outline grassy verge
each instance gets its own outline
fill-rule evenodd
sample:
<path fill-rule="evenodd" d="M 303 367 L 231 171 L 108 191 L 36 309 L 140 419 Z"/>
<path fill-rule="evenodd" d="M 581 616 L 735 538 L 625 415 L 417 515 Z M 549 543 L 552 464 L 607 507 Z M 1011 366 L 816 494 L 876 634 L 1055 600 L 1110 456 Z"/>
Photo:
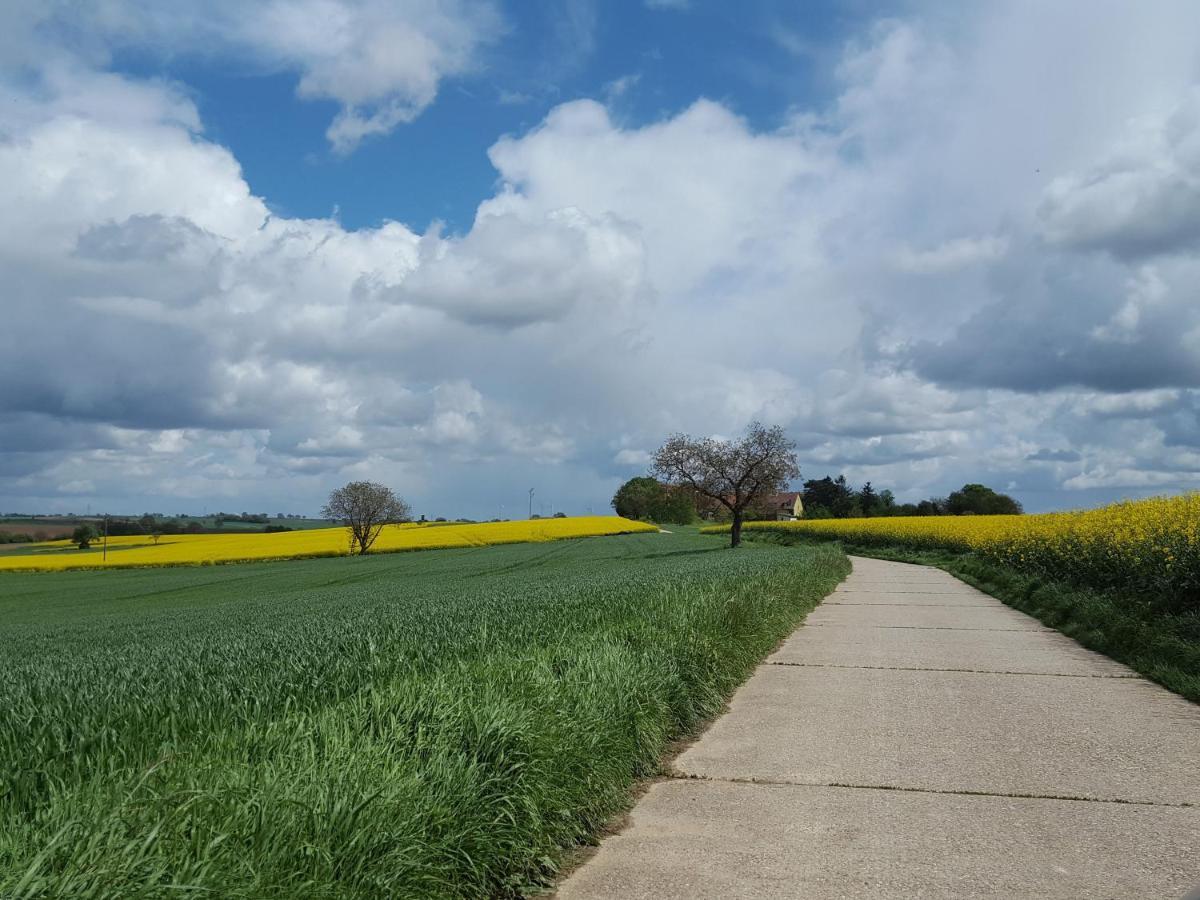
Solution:
<path fill-rule="evenodd" d="M 973 554 L 938 550 L 915 550 L 899 546 L 874 545 L 864 546 L 846 543 L 843 549 L 852 554 L 936 566 L 1078 641 L 1083 646 L 1107 655 L 1190 700 L 1200 703 L 1200 612 L 1180 610 L 1178 605 L 1112 591 L 1097 591 L 1023 574 L 981 559 Z M 746 536 L 781 544 L 811 545 L 813 539 L 779 532 L 748 532 Z"/>
<path fill-rule="evenodd" d="M 551 880 L 567 849 L 586 842 L 625 805 L 637 779 L 654 773 L 668 743 L 713 715 L 754 666 L 850 569 L 837 547 L 781 548 L 762 544 L 731 553 L 709 537 L 651 534 L 568 542 L 245 566 L 5 576 L 0 618 L 0 897 L 155 897 L 202 894 L 226 897 L 515 897 Z"/>

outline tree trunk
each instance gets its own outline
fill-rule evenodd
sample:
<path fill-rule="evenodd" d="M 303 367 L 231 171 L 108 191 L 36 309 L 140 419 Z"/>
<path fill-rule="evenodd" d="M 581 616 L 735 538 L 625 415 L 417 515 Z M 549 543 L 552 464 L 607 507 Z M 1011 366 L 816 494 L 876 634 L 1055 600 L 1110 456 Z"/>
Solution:
<path fill-rule="evenodd" d="M 743 521 L 743 514 L 740 510 L 733 513 L 731 528 L 731 548 L 735 548 L 739 546 L 741 542 L 741 533 Z"/>

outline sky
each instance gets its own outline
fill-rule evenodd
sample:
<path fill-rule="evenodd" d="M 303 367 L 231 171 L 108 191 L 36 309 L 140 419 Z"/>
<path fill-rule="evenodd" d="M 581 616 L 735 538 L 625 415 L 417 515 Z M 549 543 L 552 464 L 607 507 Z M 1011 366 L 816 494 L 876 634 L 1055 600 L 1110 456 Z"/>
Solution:
<path fill-rule="evenodd" d="M 1200 488 L 1200 4 L 1167 0 L 1015 0 L 1011 2 L 600 0 L 175 0 L 8 0 L 0 19 L 0 512 L 316 512 L 332 488 L 359 478 L 387 483 L 426 516 L 514 517 L 533 512 L 604 513 L 618 484 L 646 471 L 651 452 L 672 432 L 735 437 L 753 420 L 782 425 L 796 443 L 804 479 L 839 473 L 913 501 L 978 481 L 1015 495 L 1032 512 Z"/>

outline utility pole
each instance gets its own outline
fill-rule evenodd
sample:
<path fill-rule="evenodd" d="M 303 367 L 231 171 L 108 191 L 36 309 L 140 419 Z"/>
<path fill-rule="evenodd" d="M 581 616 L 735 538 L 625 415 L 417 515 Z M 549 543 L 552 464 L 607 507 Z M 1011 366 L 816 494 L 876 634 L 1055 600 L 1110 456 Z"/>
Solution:
<path fill-rule="evenodd" d="M 108 515 L 104 514 L 104 534 L 103 539 L 102 562 L 106 562 L 108 529 Z"/>
<path fill-rule="evenodd" d="M 533 516 L 532 509 L 533 500 L 535 489 L 531 487 L 528 492 L 529 498 L 529 517 L 531 520 Z"/>

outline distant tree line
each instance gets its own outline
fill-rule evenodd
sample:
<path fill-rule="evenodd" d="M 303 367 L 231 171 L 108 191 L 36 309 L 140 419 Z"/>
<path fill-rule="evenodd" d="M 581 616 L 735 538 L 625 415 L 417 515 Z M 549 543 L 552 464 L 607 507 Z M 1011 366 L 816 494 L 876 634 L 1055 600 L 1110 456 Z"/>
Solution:
<path fill-rule="evenodd" d="M 240 522 L 250 524 L 261 524 L 265 525 L 271 521 L 271 517 L 266 513 L 252 514 L 244 512 L 239 514 L 220 512 L 213 516 L 216 527 L 220 527 L 225 522 Z"/>
<path fill-rule="evenodd" d="M 108 519 L 107 530 L 108 536 L 119 536 L 165 534 L 202 533 L 204 529 L 198 520 L 184 523 L 174 519 L 164 518 L 148 513 L 137 519 L 112 517 Z M 102 520 L 94 526 L 98 535 L 103 533 L 104 525 Z"/>
<path fill-rule="evenodd" d="M 883 516 L 984 515 L 1007 514 L 1020 514 L 1023 508 L 1014 498 L 977 483 L 967 484 L 943 498 L 934 497 L 915 503 L 896 503 L 893 493 L 889 489 L 876 490 L 869 480 L 859 489 L 851 488 L 843 474 L 835 478 L 827 477 L 804 481 L 802 496 L 805 518 L 851 518 Z"/>
<path fill-rule="evenodd" d="M 801 493 L 805 518 L 815 519 L 890 516 L 977 515 L 1021 514 L 1021 504 L 1013 498 L 980 484 L 968 484 L 944 497 L 934 497 L 915 503 L 897 503 L 891 489 L 877 490 L 870 481 L 858 488 L 851 487 L 844 475 L 804 481 Z M 619 516 L 663 524 L 688 524 L 699 519 L 727 519 L 730 513 L 722 504 L 683 485 L 669 485 L 649 476 L 638 476 L 624 483 L 613 497 L 612 506 Z M 746 507 L 746 519 L 774 518 L 775 510 L 768 505 L 770 497 L 755 497 Z"/>

